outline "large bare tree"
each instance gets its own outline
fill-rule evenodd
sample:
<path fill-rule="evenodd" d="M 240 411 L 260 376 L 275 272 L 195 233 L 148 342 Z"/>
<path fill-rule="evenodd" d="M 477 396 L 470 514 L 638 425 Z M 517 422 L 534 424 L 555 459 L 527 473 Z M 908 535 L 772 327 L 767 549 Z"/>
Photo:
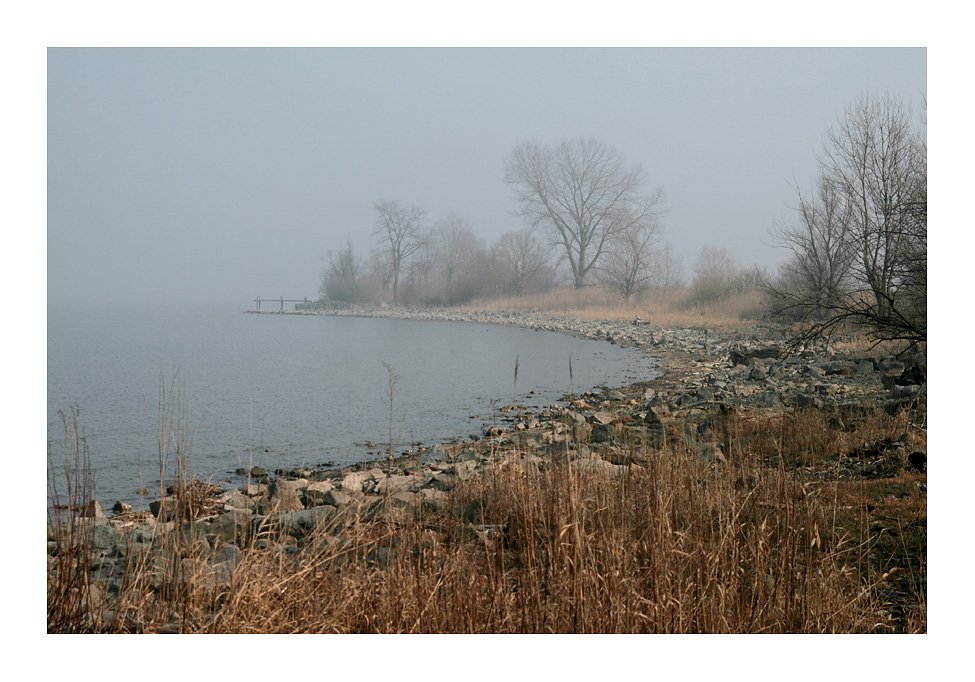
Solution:
<path fill-rule="evenodd" d="M 815 202 L 800 202 L 799 224 L 778 233 L 779 242 L 794 252 L 785 269 L 786 278 L 773 292 L 785 312 L 797 313 L 812 323 L 804 336 L 820 335 L 847 322 L 866 325 L 877 340 L 926 340 L 926 147 L 921 131 L 913 124 L 910 109 L 899 99 L 886 95 L 875 99 L 865 94 L 848 107 L 842 116 L 827 132 L 819 163 L 821 172 Z"/>
<path fill-rule="evenodd" d="M 400 202 L 391 200 L 380 200 L 373 206 L 377 216 L 373 233 L 380 243 L 380 247 L 391 269 L 394 304 L 398 302 L 398 291 L 401 268 L 408 259 L 425 245 L 429 237 L 422 227 L 422 221 L 426 214 L 425 210 L 419 207 L 401 204 Z"/>
<path fill-rule="evenodd" d="M 926 156 L 920 136 L 912 124 L 910 111 L 901 100 L 888 95 L 881 98 L 862 97 L 846 109 L 845 116 L 827 131 L 826 143 L 820 163 L 825 175 L 846 198 L 849 227 L 857 254 L 855 262 L 856 276 L 869 287 L 874 299 L 877 317 L 883 318 L 893 313 L 898 284 L 897 270 L 911 239 L 906 208 L 916 199 L 926 178 Z"/>
<path fill-rule="evenodd" d="M 639 165 L 629 166 L 616 150 L 594 139 L 564 140 L 553 148 L 534 142 L 525 142 L 516 146 L 504 164 L 504 179 L 514 190 L 519 214 L 525 217 L 532 226 L 546 229 L 569 263 L 576 288 L 584 288 L 588 275 L 615 239 L 636 225 L 654 223 L 662 198 L 662 189 L 648 195 L 641 193 L 646 173 Z"/>

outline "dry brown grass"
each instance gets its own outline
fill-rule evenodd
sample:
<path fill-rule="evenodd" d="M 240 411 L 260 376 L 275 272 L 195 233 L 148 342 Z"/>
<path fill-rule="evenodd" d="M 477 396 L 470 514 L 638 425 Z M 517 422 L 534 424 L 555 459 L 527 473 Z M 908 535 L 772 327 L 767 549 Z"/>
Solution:
<path fill-rule="evenodd" d="M 861 443 L 909 431 L 914 446 L 923 438 L 904 418 L 874 415 L 840 429 L 826 427 L 831 416 L 811 412 L 765 420 L 732 417 L 725 426 L 728 461 L 703 461 L 680 446 L 646 450 L 630 446 L 639 466 L 624 467 L 618 476 L 595 473 L 564 454 L 549 454 L 543 474 L 531 474 L 511 460 L 517 450 L 503 453 L 483 477 L 455 487 L 444 510 L 422 509 L 416 515 L 400 508 L 347 515 L 297 542 L 269 527 L 241 553 L 233 577 L 225 580 L 207 563 L 191 522 L 179 534 L 156 542 L 156 563 L 133 561 L 119 597 L 101 602 L 99 614 L 78 630 L 115 631 L 366 633 L 646 633 L 873 632 L 926 630 L 924 587 L 926 504 L 916 493 L 917 476 L 900 470 L 894 478 L 874 481 L 836 476 L 831 468 Z M 892 580 L 906 577 L 895 589 L 912 590 L 919 608 L 891 607 Z M 902 487 L 914 496 L 876 499 Z"/>
<path fill-rule="evenodd" d="M 49 485 L 48 517 L 49 541 L 56 543 L 57 550 L 48 560 L 49 573 L 47 583 L 47 617 L 49 630 L 60 632 L 75 632 L 90 627 L 90 615 L 94 607 L 91 586 L 93 548 L 95 527 L 92 519 L 87 517 L 87 508 L 94 492 L 94 482 L 87 443 L 79 426 L 79 410 L 75 408 L 68 414 L 59 412 L 65 430 L 63 478 L 55 468 L 52 445 L 48 445 Z"/>
<path fill-rule="evenodd" d="M 692 291 L 688 289 L 658 290 L 650 291 L 625 303 L 615 291 L 605 287 L 593 286 L 580 290 L 570 287 L 559 287 L 544 293 L 518 297 L 507 297 L 475 300 L 463 309 L 514 312 L 535 311 L 556 315 L 567 315 L 589 320 L 631 320 L 638 314 L 643 321 L 666 326 L 706 326 L 714 328 L 733 328 L 759 320 L 765 311 L 761 297 L 757 292 L 730 296 L 721 302 L 704 305 L 692 303 Z"/>

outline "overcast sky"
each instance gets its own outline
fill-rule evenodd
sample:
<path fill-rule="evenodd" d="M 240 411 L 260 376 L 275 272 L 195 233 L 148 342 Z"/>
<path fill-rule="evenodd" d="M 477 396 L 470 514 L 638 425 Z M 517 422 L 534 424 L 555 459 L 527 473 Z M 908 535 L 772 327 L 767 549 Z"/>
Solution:
<path fill-rule="evenodd" d="M 726 247 L 741 265 L 756 264 L 774 270 L 784 254 L 765 245 L 776 219 L 790 219 L 795 186 L 811 187 L 825 130 L 859 94 L 889 92 L 910 103 L 919 121 L 927 88 L 925 49 L 675 48 L 393 49 L 57 48 L 48 50 L 48 302 L 100 299 L 157 301 L 195 299 L 247 303 L 255 297 L 317 297 L 323 255 L 349 237 L 360 250 L 369 250 L 376 200 L 393 199 L 425 207 L 430 223 L 452 211 L 468 216 L 477 233 L 490 242 L 504 232 L 523 227 L 503 178 L 503 161 L 517 143 L 530 139 L 551 145 L 567 137 L 594 137 L 646 169 L 648 192 L 660 185 L 666 194 L 665 233 L 690 274 L 701 246 Z"/>

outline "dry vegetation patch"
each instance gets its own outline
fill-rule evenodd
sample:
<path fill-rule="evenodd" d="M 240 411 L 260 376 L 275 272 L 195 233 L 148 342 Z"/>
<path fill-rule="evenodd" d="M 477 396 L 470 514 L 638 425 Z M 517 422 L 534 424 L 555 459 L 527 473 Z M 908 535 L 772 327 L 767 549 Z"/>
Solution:
<path fill-rule="evenodd" d="M 624 303 L 616 291 L 604 286 L 592 286 L 581 289 L 570 287 L 558 287 L 546 292 L 537 294 L 479 299 L 459 309 L 470 310 L 517 312 L 532 311 L 558 315 L 568 315 L 587 320 L 632 320 L 638 316 L 645 322 L 666 326 L 707 326 L 713 328 L 736 328 L 750 321 L 761 319 L 767 310 L 761 294 L 756 291 L 730 295 L 719 301 L 703 304 L 694 302 L 694 291 L 688 288 L 652 289 Z"/>
<path fill-rule="evenodd" d="M 172 561 L 132 565 L 132 575 L 116 597 L 93 601 L 88 631 L 447 633 L 905 632 L 925 630 L 926 512 L 925 475 L 901 467 L 894 476 L 870 478 L 857 473 L 856 447 L 899 442 L 906 430 L 909 448 L 923 445 L 923 436 L 903 417 L 874 416 L 843 432 L 824 428 L 831 416 L 811 411 L 794 415 L 732 416 L 725 422 L 726 460 L 703 459 L 682 448 L 633 449 L 635 464 L 617 469 L 585 468 L 573 450 L 553 450 L 537 474 L 522 465 L 518 450 L 496 452 L 495 464 L 453 490 L 443 509 L 387 505 L 338 516 L 297 542 L 266 528 L 264 539 L 239 552 L 234 571 L 223 579 L 215 579 L 213 563 L 186 532 L 166 546 Z"/>

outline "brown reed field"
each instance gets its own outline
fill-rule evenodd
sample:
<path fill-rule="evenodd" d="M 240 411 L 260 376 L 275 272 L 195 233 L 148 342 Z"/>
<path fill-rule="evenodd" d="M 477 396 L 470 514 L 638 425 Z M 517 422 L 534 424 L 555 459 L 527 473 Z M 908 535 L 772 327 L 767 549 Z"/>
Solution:
<path fill-rule="evenodd" d="M 515 312 L 534 311 L 560 316 L 568 316 L 591 320 L 631 320 L 638 315 L 644 322 L 667 326 L 707 326 L 711 328 L 733 328 L 761 318 L 766 310 L 762 294 L 754 290 L 738 294 L 731 294 L 721 300 L 705 304 L 695 302 L 694 291 L 690 288 L 651 289 L 624 302 L 615 290 L 602 286 L 591 286 L 580 290 L 570 286 L 562 286 L 543 293 L 518 296 L 478 299 L 461 309 Z"/>
<path fill-rule="evenodd" d="M 202 540 L 199 493 L 206 486 L 191 481 L 170 491 L 177 511 L 174 531 L 151 538 L 146 551 L 131 546 L 117 593 L 107 593 L 95 584 L 91 528 L 85 519 L 70 520 L 49 565 L 48 626 L 50 632 L 305 633 L 873 633 L 926 631 L 926 497 L 917 493 L 923 476 L 896 465 L 891 477 L 871 481 L 839 474 L 845 455 L 862 443 L 898 438 L 914 449 L 924 447 L 924 431 L 906 415 L 872 414 L 837 429 L 829 414 L 809 410 L 795 415 L 729 416 L 721 428 L 729 447 L 724 460 L 704 461 L 677 443 L 651 449 L 627 443 L 628 463 L 620 475 L 606 475 L 568 448 L 528 453 L 515 441 L 497 449 L 484 475 L 456 486 L 442 508 L 383 505 L 337 512 L 297 542 L 271 523 L 253 531 L 236 557 L 236 569 L 228 573 Z M 541 463 L 520 457 L 536 453 Z"/>

